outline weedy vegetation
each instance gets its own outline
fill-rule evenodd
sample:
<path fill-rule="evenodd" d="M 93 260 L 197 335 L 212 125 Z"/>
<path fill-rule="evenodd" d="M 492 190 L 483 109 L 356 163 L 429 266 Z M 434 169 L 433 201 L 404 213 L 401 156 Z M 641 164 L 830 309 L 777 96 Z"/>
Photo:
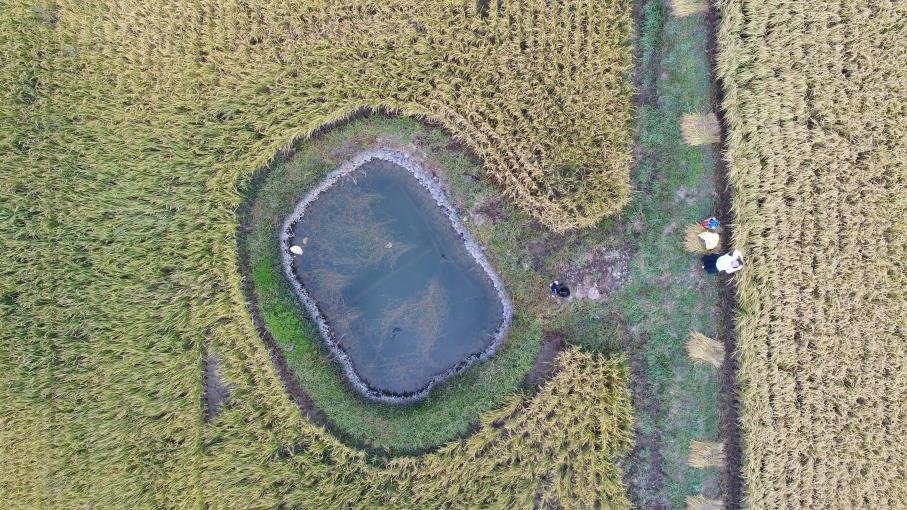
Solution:
<path fill-rule="evenodd" d="M 907 106 L 905 53 L 907 6 L 904 2 L 767 1 L 727 0 L 721 2 L 718 72 L 725 85 L 724 109 L 729 127 L 727 151 L 736 217 L 734 244 L 747 257 L 746 266 L 735 276 L 740 305 L 737 325 L 746 507 L 755 508 L 901 509 L 907 499 L 907 427 L 905 351 L 907 219 Z"/>

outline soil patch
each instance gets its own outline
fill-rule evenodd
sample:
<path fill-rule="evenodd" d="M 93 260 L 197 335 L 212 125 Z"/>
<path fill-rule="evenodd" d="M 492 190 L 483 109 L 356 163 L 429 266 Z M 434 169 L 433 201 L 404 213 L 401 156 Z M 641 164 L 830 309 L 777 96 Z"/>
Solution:
<path fill-rule="evenodd" d="M 567 239 L 566 235 L 547 230 L 539 224 L 537 224 L 537 231 L 541 233 L 539 237 L 530 241 L 526 245 L 530 264 L 534 270 L 542 274 L 550 272 L 548 267 L 549 259 L 552 253 L 556 253 L 563 250 L 566 243 L 571 242 Z"/>
<path fill-rule="evenodd" d="M 539 352 L 532 367 L 525 377 L 524 382 L 524 387 L 534 390 L 554 375 L 556 366 L 554 362 L 557 357 L 563 349 L 565 344 L 564 334 L 560 332 L 544 331 Z"/>
<path fill-rule="evenodd" d="M 505 213 L 499 196 L 495 195 L 489 195 L 484 198 L 474 205 L 468 212 L 470 218 L 476 225 L 481 226 L 487 222 L 498 223 L 504 219 Z"/>
<path fill-rule="evenodd" d="M 575 265 L 559 273 L 567 284 L 573 286 L 571 299 L 584 299 L 597 300 L 619 289 L 625 282 L 629 274 L 629 262 L 631 255 L 630 249 L 625 246 L 618 249 L 603 246 L 590 249 L 577 260 Z"/>
<path fill-rule="evenodd" d="M 230 391 L 220 374 L 220 367 L 221 361 L 215 354 L 207 353 L 203 356 L 204 374 L 204 393 L 205 411 L 204 416 L 205 422 L 209 422 L 218 414 L 220 409 L 223 404 L 230 396 Z"/>

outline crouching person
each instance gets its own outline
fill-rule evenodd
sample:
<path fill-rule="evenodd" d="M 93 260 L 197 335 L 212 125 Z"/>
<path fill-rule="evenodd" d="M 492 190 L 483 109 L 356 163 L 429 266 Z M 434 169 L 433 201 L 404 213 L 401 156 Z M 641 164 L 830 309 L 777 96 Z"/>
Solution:
<path fill-rule="evenodd" d="M 702 267 L 708 274 L 716 274 L 722 271 L 728 274 L 733 273 L 743 268 L 743 263 L 742 256 L 738 249 L 723 255 L 713 254 L 709 254 L 702 257 Z"/>

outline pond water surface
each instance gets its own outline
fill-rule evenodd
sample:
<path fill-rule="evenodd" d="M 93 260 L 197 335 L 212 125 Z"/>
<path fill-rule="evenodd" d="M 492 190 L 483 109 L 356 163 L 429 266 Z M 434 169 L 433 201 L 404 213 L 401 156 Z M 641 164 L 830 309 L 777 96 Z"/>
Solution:
<path fill-rule="evenodd" d="M 302 255 L 291 255 L 293 274 L 310 299 L 315 302 L 328 330 L 328 340 L 348 357 L 348 374 L 356 385 L 364 384 L 370 397 L 414 395 L 487 354 L 509 313 L 490 275 L 469 250 L 446 212 L 409 170 L 384 159 L 369 159 L 319 194 L 289 228 L 287 244 L 302 247 Z"/>

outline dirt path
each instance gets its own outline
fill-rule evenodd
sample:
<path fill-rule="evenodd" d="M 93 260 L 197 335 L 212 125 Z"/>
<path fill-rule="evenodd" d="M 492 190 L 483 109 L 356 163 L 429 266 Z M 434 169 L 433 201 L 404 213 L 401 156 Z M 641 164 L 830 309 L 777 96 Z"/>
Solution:
<path fill-rule="evenodd" d="M 726 461 L 719 481 L 725 509 L 732 510 L 742 508 L 743 485 L 742 466 L 742 446 L 740 430 L 736 375 L 737 371 L 735 322 L 737 311 L 736 287 L 730 277 L 724 275 L 719 278 L 719 311 L 717 329 L 717 339 L 723 343 L 725 348 L 725 359 L 719 375 L 719 432 L 724 442 Z M 712 71 L 711 77 L 712 109 L 719 118 L 721 126 L 721 151 L 726 145 L 728 126 L 721 107 L 724 97 L 722 83 L 715 75 L 717 60 L 717 33 L 720 16 L 717 6 L 711 2 L 708 17 L 708 30 L 707 49 Z M 728 180 L 728 165 L 722 154 L 715 158 L 715 180 L 718 193 L 716 208 L 726 227 L 725 249 L 731 248 L 727 240 L 732 238 L 735 218 L 732 208 L 732 188 Z"/>
<path fill-rule="evenodd" d="M 524 387 L 530 390 L 533 390 L 553 376 L 555 371 L 554 361 L 564 348 L 564 334 L 557 332 L 544 331 L 539 352 L 530 370 L 526 375 L 524 381 Z"/>
<path fill-rule="evenodd" d="M 725 344 L 727 360 L 716 376 L 714 388 L 698 395 L 674 394 L 677 383 L 649 370 L 657 369 L 652 360 L 669 352 L 678 366 L 686 367 L 689 362 L 684 353 L 673 349 L 670 338 L 680 339 L 686 331 L 648 331 L 635 325 L 625 329 L 625 345 L 631 368 L 630 383 L 636 417 L 636 446 L 624 463 L 624 479 L 632 502 L 639 508 L 654 509 L 682 507 L 685 496 L 701 492 L 708 497 L 722 497 L 726 508 L 740 508 L 742 482 L 740 474 L 739 404 L 736 399 L 735 319 L 737 307 L 733 282 L 724 275 L 703 285 L 717 287 L 709 292 L 708 310 L 715 310 L 708 321 L 698 327 L 714 325 L 715 337 Z M 689 101 L 704 100 L 700 108 L 710 109 L 720 116 L 721 86 L 715 79 L 715 31 L 718 20 L 718 11 L 713 7 L 706 18 L 677 19 L 673 17 L 669 0 L 639 0 L 634 11 L 637 34 L 644 36 L 637 41 L 636 106 L 652 115 L 679 115 L 687 111 Z M 634 182 L 641 193 L 654 194 L 673 178 L 671 171 L 683 162 L 664 125 L 648 126 L 641 121 L 637 128 L 636 162 L 648 172 L 634 175 Z M 721 148 L 716 146 L 714 161 L 700 168 L 708 188 L 715 187 L 714 210 L 727 226 L 726 233 L 730 235 L 733 222 L 726 166 L 720 155 Z M 724 469 L 703 471 L 686 467 L 686 442 L 691 439 L 716 437 L 725 444 L 727 459 Z M 672 415 L 696 421 L 696 413 L 689 413 L 690 406 L 708 406 L 707 411 L 717 418 L 717 430 L 705 428 L 695 422 L 673 423 Z M 678 65 L 694 65 L 701 63 L 705 72 L 709 72 L 708 87 L 700 88 Z M 673 215 L 685 213 L 684 207 L 666 202 L 658 211 Z M 693 377 L 692 369 L 678 368 L 678 377 Z M 671 303 L 655 305 L 665 313 L 674 313 Z M 670 235 L 677 226 L 670 223 L 663 234 Z M 659 284 L 654 279 L 646 284 Z"/>

